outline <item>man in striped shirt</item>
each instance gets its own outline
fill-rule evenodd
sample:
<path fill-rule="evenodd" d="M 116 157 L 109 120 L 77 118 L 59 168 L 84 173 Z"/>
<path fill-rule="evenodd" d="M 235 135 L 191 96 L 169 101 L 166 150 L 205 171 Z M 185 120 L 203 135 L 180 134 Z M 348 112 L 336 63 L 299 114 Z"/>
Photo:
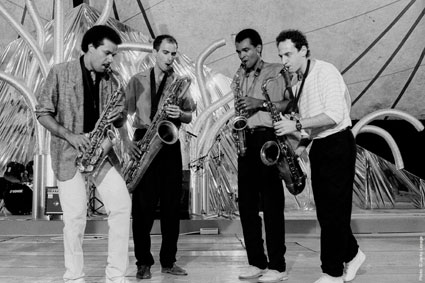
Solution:
<path fill-rule="evenodd" d="M 311 58 L 308 42 L 304 34 L 296 30 L 285 30 L 280 33 L 276 39 L 279 56 L 290 72 L 298 76 L 299 81 L 293 88 L 298 101 L 298 106 L 300 119 L 290 120 L 283 117 L 281 121 L 275 123 L 274 127 L 277 135 L 283 135 L 298 131 L 304 131 L 309 136 L 302 139 L 296 151 L 297 155 L 302 154 L 309 142 L 313 141 L 309 152 L 312 186 L 318 220 L 321 227 L 321 266 L 323 274 L 315 283 L 341 282 L 353 280 L 359 268 L 365 259 L 365 255 L 360 249 L 350 227 L 352 204 L 352 197 L 356 155 L 356 144 L 350 128 L 351 124 L 350 113 L 351 102 L 347 87 L 339 71 L 332 64 L 319 60 Z"/>

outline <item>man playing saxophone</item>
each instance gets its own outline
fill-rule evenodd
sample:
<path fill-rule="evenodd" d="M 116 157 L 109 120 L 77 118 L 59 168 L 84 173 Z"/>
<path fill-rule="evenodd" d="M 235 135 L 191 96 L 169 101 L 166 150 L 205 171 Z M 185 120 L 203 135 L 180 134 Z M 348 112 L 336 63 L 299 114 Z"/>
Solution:
<path fill-rule="evenodd" d="M 332 64 L 310 57 L 310 51 L 308 42 L 304 34 L 297 30 L 284 30 L 276 38 L 278 53 L 283 63 L 291 73 L 295 73 L 301 78 L 294 88 L 298 101 L 300 120 L 290 120 L 284 117 L 274 125 L 277 135 L 284 135 L 305 129 L 310 136 L 302 140 L 296 151 L 300 155 L 309 139 L 313 141 L 309 153 L 311 172 L 312 187 L 316 208 L 317 216 L 321 229 L 320 259 L 323 275 L 314 283 L 340 283 L 354 280 L 358 270 L 365 260 L 365 255 L 360 249 L 350 227 L 352 204 L 353 185 L 355 173 L 356 151 L 356 144 L 350 128 L 351 124 L 350 114 L 351 100 L 347 87 L 340 73 Z"/>
<path fill-rule="evenodd" d="M 105 119 L 102 124 L 112 124 L 116 127 L 121 127 L 126 119 L 124 108 L 124 95 L 116 97 L 117 100 L 105 115 L 103 109 L 110 104 L 111 97 L 116 95 L 118 84 L 114 77 L 107 74 L 121 40 L 120 36 L 110 27 L 99 25 L 91 28 L 83 36 L 81 48 L 84 53 L 79 59 L 55 65 L 51 69 L 47 78 L 37 98 L 36 114 L 39 122 L 51 133 L 51 148 L 52 168 L 57 179 L 61 206 L 63 211 L 64 232 L 64 255 L 66 272 L 63 276 L 64 282 L 85 282 L 83 267 L 83 256 L 82 245 L 86 222 L 87 200 L 85 176 L 77 168 L 76 159 L 80 152 L 84 152 L 91 147 L 91 141 L 86 134 L 94 132 L 101 116 Z M 102 178 L 97 180 L 97 188 L 108 214 L 108 258 L 106 268 L 106 282 L 128 282 L 125 278 L 128 262 L 128 249 L 131 206 L 131 200 L 124 180 L 112 164 L 106 159 L 102 167 L 105 173 Z"/>
<path fill-rule="evenodd" d="M 246 138 L 246 154 L 238 156 L 238 200 L 240 216 L 248 260 L 248 267 L 239 275 L 239 279 L 249 279 L 258 278 L 259 282 L 276 282 L 287 279 L 285 256 L 286 248 L 285 239 L 284 206 L 285 202 L 282 182 L 276 167 L 264 165 L 260 157 L 260 150 L 267 141 L 276 140 L 271 117 L 261 87 L 266 78 L 277 77 L 267 84 L 267 90 L 271 100 L 278 111 L 283 111 L 288 102 L 285 98 L 285 84 L 283 78 L 278 75 L 283 66 L 280 64 L 263 62 L 261 55 L 263 46 L 261 38 L 257 31 L 250 29 L 244 29 L 237 34 L 235 40 L 236 51 L 243 65 L 237 72 L 233 84 L 238 83 L 237 89 L 242 93 L 235 102 L 236 113 L 245 113 L 247 121 Z M 263 212 L 266 237 L 267 257 L 264 250 L 262 234 L 262 220 L 259 214 L 261 206 Z"/>
<path fill-rule="evenodd" d="M 162 238 L 162 243 L 159 258 L 163 273 L 178 275 L 188 275 L 184 269 L 175 264 L 180 221 L 179 216 L 182 187 L 182 160 L 180 143 L 177 139 L 176 143 L 163 145 L 150 164 L 139 183 L 133 191 L 132 203 L 133 236 L 137 270 L 136 278 L 141 279 L 148 279 L 152 277 L 150 269 L 154 263 L 154 259 L 151 253 L 151 246 L 150 233 L 153 225 L 156 208 L 159 199 L 160 207 L 160 218 Z M 157 112 L 165 111 L 166 119 L 172 122 L 179 128 L 182 123 L 190 123 L 195 106 L 191 96 L 185 95 L 178 99 L 176 104 L 165 104 L 165 109 L 158 109 L 164 97 L 175 80 L 177 75 L 173 71 L 172 65 L 177 55 L 178 44 L 175 38 L 169 35 L 160 35 L 153 41 L 153 55 L 156 60 L 154 67 L 137 74 L 130 79 L 126 91 L 126 108 L 129 114 L 135 114 L 133 126 L 135 129 L 133 141 L 129 140 L 127 130 L 122 127 L 121 134 L 125 147 L 133 160 L 139 159 L 142 153 L 136 142 L 142 139 L 147 132 L 153 122 Z"/>

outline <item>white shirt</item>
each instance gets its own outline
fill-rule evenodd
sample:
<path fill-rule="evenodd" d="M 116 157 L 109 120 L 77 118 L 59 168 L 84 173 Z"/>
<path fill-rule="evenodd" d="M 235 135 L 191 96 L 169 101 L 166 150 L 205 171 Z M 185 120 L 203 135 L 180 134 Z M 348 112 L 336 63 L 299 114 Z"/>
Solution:
<path fill-rule="evenodd" d="M 329 63 L 320 60 L 316 60 L 314 65 L 307 77 L 305 81 L 301 96 L 299 100 L 299 110 L 301 118 L 309 118 L 324 113 L 334 121 L 336 125 L 318 128 L 308 129 L 307 131 L 311 139 L 323 138 L 340 131 L 352 125 L 350 116 L 351 100 L 347 87 L 342 76 L 335 66 Z M 298 90 L 300 86 L 300 82 L 294 86 L 294 93 L 298 95 Z"/>

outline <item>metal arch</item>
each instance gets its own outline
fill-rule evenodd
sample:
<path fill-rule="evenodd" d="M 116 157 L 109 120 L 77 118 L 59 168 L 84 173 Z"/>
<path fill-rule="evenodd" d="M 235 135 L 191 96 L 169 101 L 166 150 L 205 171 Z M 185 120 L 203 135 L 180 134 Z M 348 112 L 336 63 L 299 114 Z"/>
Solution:
<path fill-rule="evenodd" d="M 199 129 L 202 124 L 203 126 L 205 122 L 216 110 L 230 102 L 233 98 L 233 94 L 234 93 L 230 92 L 218 100 L 206 109 L 203 112 L 197 119 L 195 123 L 194 130 L 195 134 L 196 133 L 201 129 Z M 208 131 L 209 133 L 209 127 L 204 127 L 203 132 L 201 132 L 206 134 L 201 134 L 201 135 L 198 140 L 196 148 L 192 148 L 197 152 L 194 153 L 194 157 L 199 156 L 202 149 L 202 145 L 204 144 L 206 137 Z M 198 135 L 199 137 L 199 132 Z"/>
<path fill-rule="evenodd" d="M 395 164 L 397 169 L 400 170 L 404 168 L 404 164 L 399 148 L 391 134 L 389 133 L 385 130 L 379 127 L 371 125 L 365 125 L 357 132 L 360 133 L 370 133 L 375 134 L 380 136 L 386 141 L 390 148 L 394 159 L 395 160 Z"/>
<path fill-rule="evenodd" d="M 106 0 L 106 2 L 101 14 L 98 19 L 94 25 L 102 25 L 106 23 L 113 8 L 113 0 Z M 61 1 L 56 1 L 59 2 Z"/>
<path fill-rule="evenodd" d="M 35 56 L 38 60 L 40 64 L 40 68 L 44 77 L 47 77 L 49 69 L 49 65 L 46 58 L 43 53 L 39 46 L 37 46 L 37 44 L 34 39 L 28 32 L 23 29 L 22 25 L 15 20 L 8 12 L 5 8 L 3 4 L 0 3 L 0 12 L 12 26 L 22 37 L 29 45 L 29 46 L 34 53 Z"/>
<path fill-rule="evenodd" d="M 34 96 L 32 95 L 31 90 L 30 90 L 26 87 L 24 83 L 12 76 L 2 71 L 0 71 L 0 79 L 1 79 L 8 83 L 12 86 L 22 94 L 25 100 L 27 105 L 30 106 L 31 112 L 34 120 L 37 121 L 34 110 L 37 103 Z M 42 149 L 41 144 L 43 141 L 43 133 L 41 129 L 36 131 L 36 139 L 39 145 L 39 153 L 41 154 L 42 152 L 41 147 Z"/>
<path fill-rule="evenodd" d="M 125 42 L 119 45 L 118 46 L 118 50 L 121 51 L 138 51 L 143 52 L 152 53 L 153 49 L 152 45 L 143 43 L 133 42 Z"/>
<path fill-rule="evenodd" d="M 361 128 L 372 121 L 382 117 L 389 116 L 391 116 L 399 118 L 405 120 L 410 123 L 415 127 L 417 131 L 421 131 L 424 129 L 424 125 L 417 119 L 411 115 L 403 111 L 395 109 L 383 109 L 372 112 L 361 119 L 360 119 L 352 129 L 352 131 L 355 138 Z"/>

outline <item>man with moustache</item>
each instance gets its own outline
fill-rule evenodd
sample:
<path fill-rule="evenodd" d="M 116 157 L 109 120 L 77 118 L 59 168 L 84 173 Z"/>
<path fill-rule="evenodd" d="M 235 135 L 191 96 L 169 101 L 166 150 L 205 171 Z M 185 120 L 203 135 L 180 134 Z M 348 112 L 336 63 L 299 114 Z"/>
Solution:
<path fill-rule="evenodd" d="M 285 201 L 282 181 L 279 177 L 277 166 L 265 166 L 260 159 L 260 148 L 268 141 L 272 140 L 276 141 L 271 115 L 267 108 L 266 99 L 262 92 L 261 87 L 265 79 L 274 78 L 266 87 L 271 100 L 278 111 L 284 111 L 288 101 L 284 99 L 285 84 L 282 76 L 277 76 L 283 67 L 281 64 L 264 62 L 261 56 L 263 46 L 261 38 L 257 31 L 250 29 L 244 29 L 237 34 L 235 38 L 236 51 L 241 61 L 241 66 L 235 76 L 240 78 L 233 81 L 233 89 L 239 80 L 239 88 L 244 95 L 235 102 L 235 106 L 241 113 L 246 113 L 248 126 L 246 133 L 247 150 L 245 156 L 238 156 L 238 202 L 241 222 L 248 260 L 248 265 L 240 275 L 238 279 L 251 279 L 258 278 L 259 282 L 277 282 L 288 279 L 285 258 L 286 247 L 285 242 L 285 230 L 284 207 Z M 266 237 L 267 257 L 264 250 L 262 232 L 262 219 L 259 214 L 262 207 Z"/>
<path fill-rule="evenodd" d="M 155 211 L 159 199 L 160 207 L 160 219 L 162 239 L 161 249 L 159 254 L 162 273 L 177 275 L 187 275 L 187 272 L 176 264 L 177 245 L 179 233 L 179 220 L 180 201 L 182 190 L 182 160 L 180 142 L 169 145 L 163 145 L 152 161 L 140 182 L 133 192 L 132 202 L 133 236 L 137 270 L 136 278 L 141 279 L 148 279 L 152 277 L 150 269 L 155 262 L 151 252 L 151 243 L 150 234 L 154 221 Z M 169 35 L 160 35 L 153 41 L 153 54 L 156 60 L 154 67 L 137 74 L 130 79 L 126 91 L 126 108 L 130 115 L 135 114 L 133 126 L 135 130 L 133 141 L 129 140 L 127 130 L 123 126 L 121 133 L 125 147 L 131 157 L 136 160 L 140 158 L 141 152 L 136 145 L 136 141 L 141 140 L 149 127 L 157 111 L 161 111 L 158 107 L 164 97 L 164 92 L 177 76 L 174 72 L 172 65 L 177 55 L 178 44 L 175 38 Z M 195 109 L 194 102 L 190 96 L 184 95 L 177 105 L 168 105 L 165 110 L 168 120 L 174 123 L 179 128 L 182 123 L 190 123 L 192 119 L 192 113 Z"/>
<path fill-rule="evenodd" d="M 91 28 L 83 36 L 81 48 L 84 53 L 79 59 L 72 61 L 58 64 L 53 66 L 37 98 L 36 114 L 39 122 L 51 133 L 51 148 L 52 168 L 58 182 L 59 196 L 63 212 L 64 230 L 64 252 L 66 272 L 63 277 L 64 282 L 70 282 L 81 283 L 85 282 L 83 269 L 84 265 L 82 245 L 85 230 L 87 209 L 86 178 L 77 168 L 76 159 L 79 152 L 83 152 L 90 147 L 90 141 L 86 134 L 94 130 L 99 117 L 112 94 L 116 92 L 118 85 L 116 79 L 108 74 L 109 69 L 121 41 L 119 36 L 111 27 L 99 25 Z M 125 277 L 128 264 L 128 248 L 130 224 L 131 202 L 125 182 L 119 173 L 108 159 L 102 164 L 103 174 L 96 179 L 97 189 L 102 199 L 108 215 L 108 255 L 106 269 L 106 282 L 127 282 Z M 127 116 L 124 112 L 124 96 L 122 96 L 116 108 L 112 110 L 107 118 L 107 122 L 112 124 L 116 127 L 121 127 L 125 121 Z"/>

